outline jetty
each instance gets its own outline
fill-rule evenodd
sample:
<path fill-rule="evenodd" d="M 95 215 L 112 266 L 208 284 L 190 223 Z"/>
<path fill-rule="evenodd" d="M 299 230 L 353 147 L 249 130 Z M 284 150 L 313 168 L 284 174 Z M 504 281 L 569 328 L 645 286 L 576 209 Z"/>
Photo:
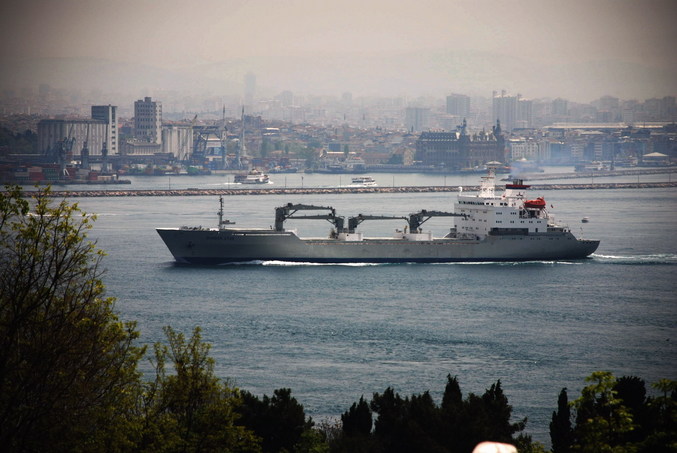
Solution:
<path fill-rule="evenodd" d="M 115 189 L 103 190 L 69 190 L 51 191 L 50 196 L 57 198 L 97 197 L 150 197 L 173 196 L 248 196 L 271 195 L 306 195 L 329 194 L 333 195 L 348 194 L 407 193 L 458 192 L 459 186 L 404 186 L 382 187 L 324 187 L 288 188 L 258 188 L 254 189 L 240 188 L 216 189 L 201 189 L 197 188 L 179 189 L 119 190 Z M 576 184 L 531 184 L 531 191 L 556 190 L 594 190 L 676 188 L 677 182 L 609 183 Z M 479 191 L 479 186 L 463 186 L 463 191 Z"/>

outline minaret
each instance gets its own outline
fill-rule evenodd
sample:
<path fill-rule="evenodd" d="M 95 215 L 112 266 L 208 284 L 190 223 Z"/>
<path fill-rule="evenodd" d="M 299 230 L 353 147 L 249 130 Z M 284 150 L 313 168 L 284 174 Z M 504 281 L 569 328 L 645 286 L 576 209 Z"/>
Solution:
<path fill-rule="evenodd" d="M 244 106 L 242 106 L 241 121 L 241 133 L 240 144 L 237 151 L 236 158 L 236 164 L 237 168 L 243 168 L 242 160 L 246 157 L 245 134 L 245 121 Z"/>

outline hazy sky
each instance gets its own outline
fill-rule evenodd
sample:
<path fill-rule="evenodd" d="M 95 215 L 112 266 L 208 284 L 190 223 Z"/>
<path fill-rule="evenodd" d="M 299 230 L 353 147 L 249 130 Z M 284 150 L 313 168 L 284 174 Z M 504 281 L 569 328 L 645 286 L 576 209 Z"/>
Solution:
<path fill-rule="evenodd" d="M 267 57 L 308 57 L 359 53 L 364 55 L 394 52 L 443 50 L 488 52 L 550 64 L 582 63 L 593 60 L 617 60 L 669 71 L 677 71 L 677 0 L 671 0 L 376 0 L 245 0 L 41 0 L 4 0 L 0 9 L 0 51 L 4 62 L 17 57 L 92 57 L 131 62 L 143 62 L 166 68 L 187 67 L 195 64 L 220 62 L 236 58 Z"/>

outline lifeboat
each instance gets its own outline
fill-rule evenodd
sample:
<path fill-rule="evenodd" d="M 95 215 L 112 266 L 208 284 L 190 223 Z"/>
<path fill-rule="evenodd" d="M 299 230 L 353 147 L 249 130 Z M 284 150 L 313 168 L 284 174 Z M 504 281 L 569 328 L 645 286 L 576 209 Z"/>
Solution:
<path fill-rule="evenodd" d="M 532 200 L 528 200 L 524 202 L 524 207 L 526 208 L 539 209 L 543 209 L 546 207 L 546 203 L 543 197 L 539 197 L 536 199 Z"/>

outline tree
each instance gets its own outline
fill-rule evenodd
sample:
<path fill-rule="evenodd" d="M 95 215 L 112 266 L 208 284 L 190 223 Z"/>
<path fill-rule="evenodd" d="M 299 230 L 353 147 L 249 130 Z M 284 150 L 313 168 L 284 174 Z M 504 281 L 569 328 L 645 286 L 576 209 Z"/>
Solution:
<path fill-rule="evenodd" d="M 557 411 L 553 412 L 552 419 L 550 425 L 550 434 L 552 445 L 552 453 L 570 453 L 574 440 L 574 435 L 571 423 L 571 412 L 568 400 L 567 389 L 563 387 L 558 398 L 558 407 Z"/>
<path fill-rule="evenodd" d="M 213 371 L 214 361 L 209 355 L 210 345 L 202 341 L 199 327 L 195 328 L 191 337 L 187 342 L 184 335 L 167 326 L 164 330 L 169 345 L 155 343 L 155 356 L 156 380 L 147 384 L 143 406 L 143 434 L 136 449 L 143 451 L 156 451 L 161 450 L 191 452 L 256 452 L 260 451 L 259 443 L 252 432 L 236 424 L 239 417 L 237 410 L 242 403 L 238 390 L 231 387 L 215 376 Z M 174 370 L 173 374 L 166 373 L 166 363 L 172 363 Z"/>
<path fill-rule="evenodd" d="M 622 400 L 618 398 L 617 392 L 614 388 L 616 381 L 611 372 L 595 371 L 585 380 L 591 384 L 583 388 L 580 397 L 572 403 L 576 411 L 576 423 L 575 432 L 578 451 L 594 453 L 611 452 L 616 447 L 623 444 L 622 439 L 629 432 L 634 429 L 632 415 L 624 405 Z"/>
<path fill-rule="evenodd" d="M 452 377 L 448 375 L 441 406 L 443 421 L 446 428 L 443 434 L 445 438 L 444 443 L 450 451 L 459 451 L 465 434 L 463 426 L 464 420 L 464 404 L 459 382 L 456 376 Z"/>
<path fill-rule="evenodd" d="M 662 379 L 651 386 L 663 394 L 653 398 L 649 398 L 646 404 L 646 412 L 647 414 L 643 428 L 647 435 L 639 444 L 638 452 L 643 453 L 671 453 L 677 451 L 677 380 Z"/>
<path fill-rule="evenodd" d="M 461 419 L 462 421 L 460 429 L 462 433 L 461 444 L 464 450 L 472 450 L 473 446 L 483 441 L 492 441 L 508 443 L 513 443 L 513 434 L 522 431 L 526 424 L 526 418 L 516 423 L 511 423 L 512 408 L 502 390 L 500 379 L 488 389 L 481 397 L 470 393 L 464 402 Z"/>
<path fill-rule="evenodd" d="M 306 418 L 303 406 L 292 396 L 289 388 L 276 389 L 272 397 L 265 395 L 261 399 L 246 391 L 242 391 L 243 405 L 238 409 L 241 417 L 238 423 L 251 430 L 262 439 L 263 452 L 289 452 L 303 450 L 299 445 L 308 443 L 308 441 L 313 440 L 310 432 L 314 424 L 311 418 Z M 311 448 L 306 444 L 305 451 Z"/>
<path fill-rule="evenodd" d="M 362 395 L 358 403 L 353 403 L 349 410 L 341 416 L 342 427 L 344 432 L 349 435 L 359 435 L 368 436 L 371 432 L 373 423 L 372 420 L 372 414 L 368 404 Z"/>
<path fill-rule="evenodd" d="M 113 310 L 114 298 L 105 297 L 100 264 L 103 253 L 85 238 L 95 218 L 80 211 L 77 206 L 64 200 L 54 206 L 50 202 L 50 188 L 35 191 L 31 204 L 23 197 L 20 188 L 7 186 L 5 192 L 0 194 L 0 343 L 0 443 L 6 451 L 70 451 L 97 450 L 113 438 L 121 444 L 130 420 L 122 409 L 133 407 L 140 377 L 135 367 L 145 350 L 132 345 L 138 334 L 133 323 L 121 323 Z"/>
<path fill-rule="evenodd" d="M 369 451 L 407 452 L 412 451 L 443 452 L 470 452 L 478 443 L 488 440 L 511 443 L 518 441 L 525 451 L 540 451 L 527 435 L 513 438 L 513 434 L 524 430 L 526 419 L 516 423 L 511 423 L 512 409 L 502 391 L 500 381 L 492 385 L 481 397 L 471 393 L 464 401 L 456 377 L 448 376 L 441 407 L 436 405 L 427 391 L 419 395 L 403 398 L 390 387 L 382 394 L 375 393 L 369 407 L 377 416 L 372 435 L 365 438 L 365 428 L 355 429 L 359 419 L 366 418 L 363 414 L 362 401 L 351 408 L 342 418 L 344 426 L 342 439 L 332 442 L 332 451 L 351 451 L 346 448 L 359 440 L 370 445 Z"/>

